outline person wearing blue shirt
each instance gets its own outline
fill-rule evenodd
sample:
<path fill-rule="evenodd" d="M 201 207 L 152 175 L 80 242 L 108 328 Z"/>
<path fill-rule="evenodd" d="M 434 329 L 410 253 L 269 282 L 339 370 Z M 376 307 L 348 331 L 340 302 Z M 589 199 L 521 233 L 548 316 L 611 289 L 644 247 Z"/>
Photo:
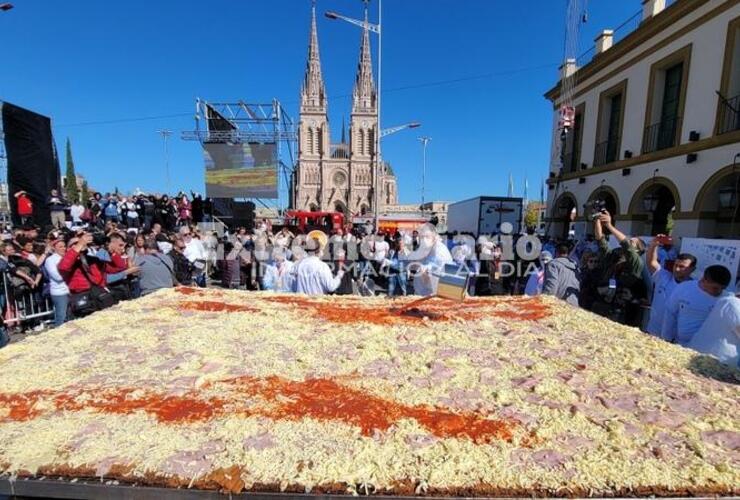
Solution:
<path fill-rule="evenodd" d="M 693 337 L 703 324 L 731 281 L 731 273 L 726 267 L 719 265 L 714 265 L 706 268 L 702 278 L 698 281 L 692 281 L 681 283 L 675 288 L 667 302 L 660 336 L 665 340 L 679 344 L 685 347 L 689 345 Z"/>
<path fill-rule="evenodd" d="M 665 235 L 658 235 L 651 241 L 646 255 L 647 269 L 650 274 L 652 293 L 649 321 L 645 331 L 655 336 L 660 336 L 667 301 L 673 291 L 680 283 L 691 280 L 691 275 L 696 268 L 697 261 L 696 257 L 690 254 L 679 254 L 674 260 L 672 270 L 665 269 L 660 260 L 660 249 L 664 248 Z"/>

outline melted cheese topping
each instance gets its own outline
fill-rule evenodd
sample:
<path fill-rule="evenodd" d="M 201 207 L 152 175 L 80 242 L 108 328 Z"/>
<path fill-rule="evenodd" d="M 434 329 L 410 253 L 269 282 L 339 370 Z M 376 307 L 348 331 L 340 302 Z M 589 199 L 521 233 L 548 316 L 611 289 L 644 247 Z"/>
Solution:
<path fill-rule="evenodd" d="M 740 482 L 740 389 L 738 372 L 707 358 L 551 299 L 477 298 L 460 305 L 435 300 L 402 316 L 392 310 L 405 300 L 338 298 L 310 299 L 283 295 L 187 289 L 163 291 L 116 307 L 0 350 L 0 470 L 10 473 L 58 467 L 91 468 L 104 477 L 114 465 L 127 467 L 129 478 L 141 480 L 148 474 L 173 478 L 185 486 L 218 470 L 237 466 L 245 488 L 256 484 L 299 485 L 309 491 L 317 486 L 343 483 L 352 491 L 392 491 L 399 482 L 416 484 L 420 493 L 430 488 L 457 490 L 484 485 L 525 490 L 605 492 L 645 487 L 658 489 L 723 488 L 732 493 Z"/>

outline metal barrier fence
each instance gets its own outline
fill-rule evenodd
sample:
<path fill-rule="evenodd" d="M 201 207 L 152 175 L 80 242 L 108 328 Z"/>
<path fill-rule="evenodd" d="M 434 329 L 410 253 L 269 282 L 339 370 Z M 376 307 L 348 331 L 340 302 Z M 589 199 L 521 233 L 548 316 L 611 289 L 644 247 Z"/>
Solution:
<path fill-rule="evenodd" d="M 26 323 L 34 320 L 53 319 L 54 315 L 54 308 L 49 297 L 44 297 L 40 290 L 20 290 L 12 284 L 8 273 L 0 273 L 2 277 L 2 291 L 5 298 L 3 310 L 3 318 L 5 326 L 22 326 Z"/>

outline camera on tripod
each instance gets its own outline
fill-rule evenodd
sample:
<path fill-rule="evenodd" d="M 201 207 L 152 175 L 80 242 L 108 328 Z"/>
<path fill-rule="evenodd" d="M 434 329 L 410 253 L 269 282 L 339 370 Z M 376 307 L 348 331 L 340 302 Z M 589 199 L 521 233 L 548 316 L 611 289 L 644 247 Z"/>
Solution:
<path fill-rule="evenodd" d="M 606 212 L 606 202 L 600 199 L 596 199 L 584 204 L 584 209 L 591 211 L 591 220 L 597 219 L 602 213 Z"/>

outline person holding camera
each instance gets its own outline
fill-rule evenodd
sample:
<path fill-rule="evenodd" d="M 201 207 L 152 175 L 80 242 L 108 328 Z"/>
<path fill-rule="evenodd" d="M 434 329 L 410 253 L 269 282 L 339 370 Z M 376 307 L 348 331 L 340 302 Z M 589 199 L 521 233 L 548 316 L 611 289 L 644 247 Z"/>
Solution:
<path fill-rule="evenodd" d="M 77 317 L 81 317 L 114 305 L 117 301 L 106 286 L 106 277 L 104 263 L 96 257 L 96 253 L 93 249 L 93 235 L 88 232 L 80 232 L 70 239 L 67 250 L 57 266 L 60 274 L 68 285 L 70 292 L 70 301 L 73 313 Z"/>
<path fill-rule="evenodd" d="M 598 288 L 599 296 L 593 307 L 594 312 L 608 317 L 615 321 L 632 326 L 638 326 L 641 321 L 641 302 L 647 298 L 647 287 L 643 278 L 644 264 L 642 256 L 645 250 L 645 244 L 640 238 L 628 237 L 614 226 L 611 214 L 606 209 L 602 209 L 597 213 L 593 215 L 595 238 L 598 244 L 602 262 L 602 280 Z M 619 247 L 610 249 L 605 236 L 605 230 L 614 236 L 619 243 Z"/>
<path fill-rule="evenodd" d="M 653 292 L 649 320 L 646 330 L 650 335 L 660 336 L 667 301 L 673 291 L 679 284 L 692 279 L 691 275 L 695 271 L 697 263 L 696 257 L 690 254 L 680 254 L 672 262 L 672 270 L 668 263 L 665 269 L 660 262 L 660 248 L 673 247 L 673 242 L 670 236 L 659 234 L 651 242 L 648 248 L 646 257 L 647 267 L 651 277 Z"/>

